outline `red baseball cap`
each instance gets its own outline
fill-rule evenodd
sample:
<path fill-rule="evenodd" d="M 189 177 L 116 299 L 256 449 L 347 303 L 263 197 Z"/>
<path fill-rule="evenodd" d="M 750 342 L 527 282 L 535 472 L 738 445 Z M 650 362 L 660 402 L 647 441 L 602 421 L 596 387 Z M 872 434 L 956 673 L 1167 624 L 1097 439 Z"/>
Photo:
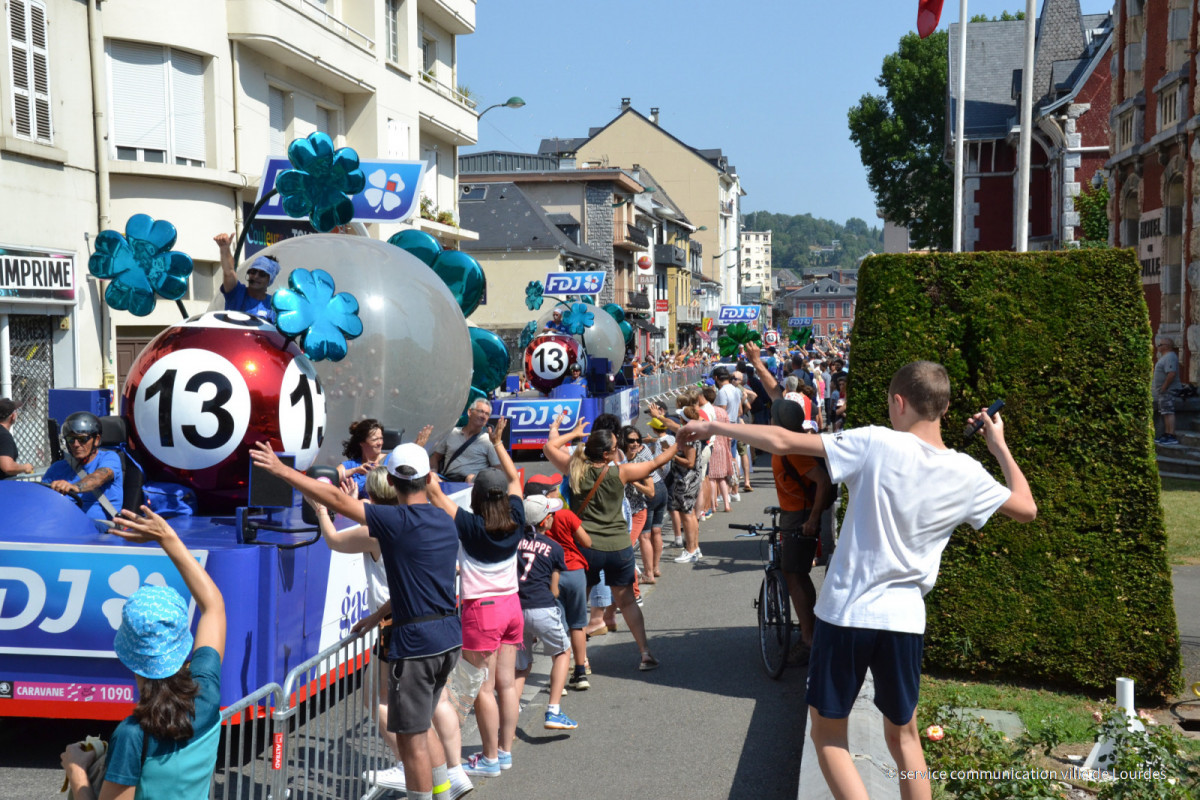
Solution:
<path fill-rule="evenodd" d="M 528 478 L 524 486 L 524 494 L 527 498 L 532 495 L 545 495 L 559 488 L 563 480 L 563 475 L 555 473 L 550 475 L 534 475 Z"/>

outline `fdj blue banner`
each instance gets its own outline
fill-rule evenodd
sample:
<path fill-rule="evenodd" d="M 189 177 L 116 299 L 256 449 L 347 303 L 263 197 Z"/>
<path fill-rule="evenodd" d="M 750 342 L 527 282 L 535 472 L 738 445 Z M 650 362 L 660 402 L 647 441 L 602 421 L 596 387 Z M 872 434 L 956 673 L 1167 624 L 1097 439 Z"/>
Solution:
<path fill-rule="evenodd" d="M 547 275 L 544 288 L 544 294 L 551 295 L 584 294 L 597 294 L 602 291 L 605 281 L 605 271 L 597 272 L 581 272 L 551 273 Z"/>
<path fill-rule="evenodd" d="M 194 614 L 195 605 L 178 571 L 160 548 L 110 547 L 106 546 L 0 543 L 0 653 L 104 657 L 115 657 L 113 643 L 125 601 L 143 584 L 172 586 L 189 602 L 189 621 Z M 207 551 L 190 551 L 203 567 L 207 560 Z"/>
<path fill-rule="evenodd" d="M 788 319 L 788 323 L 789 327 L 796 328 L 811 327 L 813 323 L 813 317 L 793 317 Z"/>
<path fill-rule="evenodd" d="M 359 165 L 366 177 L 366 189 L 354 197 L 354 220 L 364 222 L 401 222 L 413 215 L 418 206 L 416 200 L 426 165 L 422 162 L 383 160 L 370 161 L 362 160 Z M 287 158 L 267 158 L 256 202 L 273 189 L 279 172 L 293 168 Z M 292 219 L 283 211 L 281 198 L 277 195 L 264 205 L 257 215 L 257 219 Z"/>
<path fill-rule="evenodd" d="M 720 309 L 717 324 L 724 325 L 740 322 L 750 322 L 755 321 L 759 318 L 760 310 L 760 306 L 754 305 L 723 305 Z"/>
<path fill-rule="evenodd" d="M 515 434 L 545 433 L 559 413 L 566 412 L 566 416 L 560 424 L 560 431 L 565 432 L 574 427 L 579 417 L 581 400 L 577 399 L 514 399 L 516 400 L 502 400 L 499 415 L 508 418 L 511 431 Z"/>

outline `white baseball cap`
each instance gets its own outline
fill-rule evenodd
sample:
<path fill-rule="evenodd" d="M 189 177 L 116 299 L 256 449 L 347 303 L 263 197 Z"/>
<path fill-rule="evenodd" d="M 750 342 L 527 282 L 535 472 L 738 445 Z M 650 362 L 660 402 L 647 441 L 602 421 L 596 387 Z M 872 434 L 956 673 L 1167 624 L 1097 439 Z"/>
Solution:
<path fill-rule="evenodd" d="M 543 495 L 532 495 L 524 499 L 524 507 L 526 522 L 531 525 L 538 525 L 551 513 L 561 510 L 563 506 L 562 500 L 558 498 L 553 498 Z"/>
<path fill-rule="evenodd" d="M 390 474 L 398 478 L 409 480 L 426 476 L 430 470 L 429 457 L 424 448 L 414 443 L 405 443 L 394 448 L 388 456 L 385 463 L 385 467 Z M 399 472 L 399 468 L 406 466 L 416 471 L 414 475 L 406 475 Z"/>

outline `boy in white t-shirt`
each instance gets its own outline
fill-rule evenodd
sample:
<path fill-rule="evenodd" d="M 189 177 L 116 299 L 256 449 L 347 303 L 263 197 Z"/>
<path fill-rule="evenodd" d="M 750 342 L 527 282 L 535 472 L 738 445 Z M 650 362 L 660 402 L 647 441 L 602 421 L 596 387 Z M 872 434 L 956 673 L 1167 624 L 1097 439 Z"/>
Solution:
<path fill-rule="evenodd" d="M 832 482 L 848 486 L 849 505 L 816 607 L 816 620 L 806 699 L 810 709 L 810 731 L 824 776 L 836 797 L 868 797 L 847 748 L 847 719 L 869 667 L 875 680 L 876 704 L 884 716 L 885 739 L 901 773 L 923 775 L 926 767 L 915 717 L 925 625 L 924 595 L 934 586 L 943 550 L 953 530 L 964 521 L 979 529 L 996 510 L 1020 522 L 1032 521 L 1038 512 L 1027 482 L 1005 444 L 1000 416 L 974 415 L 971 421 L 981 421 L 989 450 L 999 463 L 1007 486 L 1000 484 L 972 457 L 944 447 L 940 422 L 949 405 L 950 384 L 943 366 L 926 361 L 907 364 L 894 375 L 887 393 L 891 428 L 872 426 L 813 437 L 778 427 L 738 425 L 737 435 L 754 447 L 777 454 L 798 454 L 825 458 Z M 732 433 L 725 424 L 692 421 L 679 432 L 680 442 Z M 927 778 L 901 781 L 902 798 L 929 798 L 932 794 Z"/>

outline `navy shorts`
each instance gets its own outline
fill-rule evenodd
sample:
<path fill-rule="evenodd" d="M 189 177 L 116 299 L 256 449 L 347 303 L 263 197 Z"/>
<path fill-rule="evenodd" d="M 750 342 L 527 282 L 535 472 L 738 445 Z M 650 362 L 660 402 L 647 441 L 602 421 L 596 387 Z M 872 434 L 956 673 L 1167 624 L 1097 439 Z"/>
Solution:
<path fill-rule="evenodd" d="M 887 719 L 898 726 L 906 725 L 912 718 L 918 701 L 923 645 L 923 634 L 843 627 L 828 623 L 818 618 L 815 623 L 813 643 L 809 663 L 806 702 L 823 717 L 831 719 L 847 718 L 862 686 L 868 667 L 872 672 L 875 689 L 875 705 Z"/>
<path fill-rule="evenodd" d="M 586 578 L 589 589 L 600 582 L 600 573 L 603 569 L 605 585 L 609 587 L 633 586 L 635 575 L 635 566 L 632 545 L 616 551 L 604 551 L 580 547 L 580 551 L 588 563 Z"/>

